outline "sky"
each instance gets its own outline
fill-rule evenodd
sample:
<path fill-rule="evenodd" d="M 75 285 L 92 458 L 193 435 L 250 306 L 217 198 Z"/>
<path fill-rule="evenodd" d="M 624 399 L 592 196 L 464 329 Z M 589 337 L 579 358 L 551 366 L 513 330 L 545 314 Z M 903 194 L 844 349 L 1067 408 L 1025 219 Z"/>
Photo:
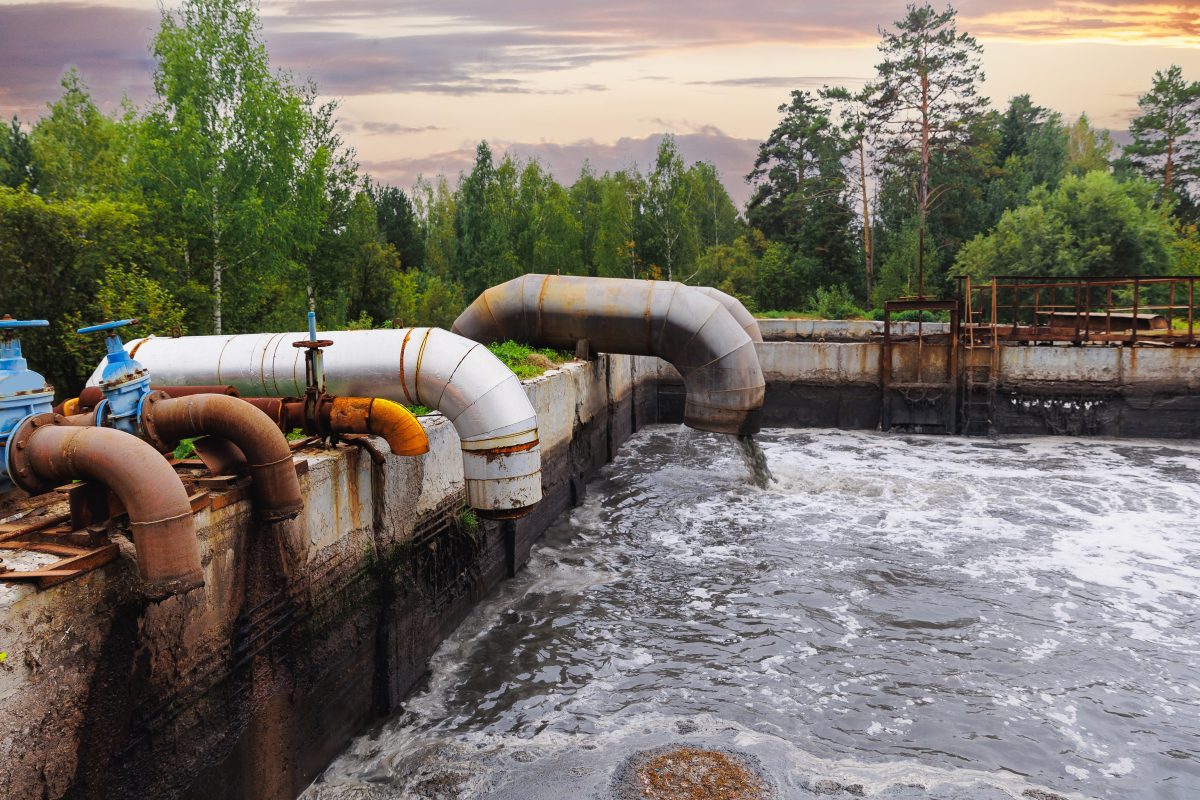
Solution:
<path fill-rule="evenodd" d="M 713 162 L 739 206 L 749 194 L 743 177 L 751 169 L 758 143 L 768 136 L 790 91 L 832 85 L 859 87 L 873 75 L 880 29 L 905 13 L 900 0 L 737 0 L 307 0 L 261 0 L 263 31 L 274 66 L 316 82 L 323 96 L 340 101 L 341 131 L 373 178 L 408 188 L 418 175 L 446 174 L 453 182 L 471 163 L 476 142 L 487 138 L 494 150 L 541 160 L 562 181 L 571 182 L 586 158 L 600 172 L 649 163 L 663 133 L 675 133 L 683 158 Z M 985 93 L 998 108 L 1020 92 L 1072 119 L 1085 111 L 1097 126 L 1123 131 L 1136 111 L 1137 96 L 1148 89 L 1155 70 L 1179 63 L 1188 79 L 1200 80 L 1200 0 L 1178 3 L 1132 0 L 960 0 L 958 25 L 984 45 Z M 33 121 L 59 93 L 59 75 L 76 65 L 102 108 L 113 110 L 124 94 L 141 106 L 152 97 L 150 44 L 162 14 L 155 0 L 0 0 L 0 115 Z"/>

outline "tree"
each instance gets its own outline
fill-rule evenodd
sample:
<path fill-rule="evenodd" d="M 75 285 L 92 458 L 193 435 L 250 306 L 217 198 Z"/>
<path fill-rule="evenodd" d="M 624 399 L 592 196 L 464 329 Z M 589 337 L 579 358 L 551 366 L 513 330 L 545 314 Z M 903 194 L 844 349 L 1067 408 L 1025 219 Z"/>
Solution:
<path fill-rule="evenodd" d="M 928 3 L 920 6 L 909 4 L 906 16 L 895 23 L 896 32 L 884 30 L 879 48 L 885 59 L 877 66 L 879 80 L 870 86 L 875 124 L 882 141 L 884 158 L 890 167 L 914 176 L 918 239 L 918 294 L 924 293 L 926 223 L 931 210 L 954 185 L 953 181 L 932 185 L 929 173 L 935 154 L 946 161 L 968 148 L 972 126 L 980 117 L 989 100 L 978 93 L 978 85 L 985 79 L 979 62 L 982 49 L 972 36 L 958 33 L 955 24 L 957 12 L 951 6 L 939 13 Z"/>
<path fill-rule="evenodd" d="M 580 246 L 582 263 L 587 275 L 597 276 L 597 247 L 601 218 L 602 196 L 602 185 L 590 162 L 585 160 L 578 177 L 570 188 L 569 193 L 573 214 L 580 224 L 581 241 Z"/>
<path fill-rule="evenodd" d="M 499 183 L 490 148 L 485 140 L 477 146 L 475 164 L 470 174 L 462 181 L 455 217 L 455 230 L 458 249 L 457 260 L 463 286 L 469 295 L 474 297 L 487 288 L 503 280 L 506 258 L 512 256 L 508 243 L 508 232 L 503 220 L 495 215 Z"/>
<path fill-rule="evenodd" d="M 856 162 L 857 180 L 850 181 L 852 191 L 858 198 L 861 211 L 861 235 L 864 261 L 866 298 L 870 298 L 873 291 L 874 265 L 875 252 L 873 234 L 873 216 L 868 175 L 875 176 L 873 146 L 870 142 L 870 92 L 865 89 L 855 94 L 843 87 L 828 87 L 820 92 L 823 99 L 837 103 L 842 120 L 841 129 Z M 851 170 L 849 174 L 853 176 L 856 170 Z"/>
<path fill-rule="evenodd" d="M 375 207 L 378 231 L 383 241 L 393 246 L 398 254 L 405 269 L 419 268 L 424 262 L 424 243 L 417 214 L 413 204 L 403 190 L 394 186 L 373 184 L 368 181 L 367 188 Z"/>
<path fill-rule="evenodd" d="M 798 256 L 783 259 L 805 273 L 797 276 L 795 293 L 805 294 L 822 281 L 851 282 L 858 288 L 862 283 L 849 226 L 853 215 L 849 203 L 846 163 L 851 153 L 851 145 L 838 126 L 831 122 L 829 104 L 806 91 L 792 91 L 791 102 L 778 107 L 783 118 L 759 149 L 755 164 L 747 179 L 754 187 L 747 209 L 748 222 L 763 232 L 769 240 L 783 243 Z"/>
<path fill-rule="evenodd" d="M 125 267 L 106 266 L 97 288 L 96 294 L 87 305 L 66 315 L 60 343 L 64 351 L 72 356 L 84 372 L 104 358 L 106 350 L 102 336 L 81 336 L 75 332 L 78 328 L 105 320 L 136 319 L 137 323 L 120 331 L 125 340 L 155 334 L 186 335 L 185 311 L 171 293 L 138 266 L 131 264 Z"/>
<path fill-rule="evenodd" d="M 1059 114 L 1033 103 L 1028 93 L 1013 97 L 999 122 L 996 140 L 995 164 L 993 174 L 987 182 L 988 213 L 982 221 L 982 229 L 992 228 L 1005 210 L 1022 204 L 1034 187 L 1043 185 L 1053 190 L 1068 170 L 1069 137 Z"/>
<path fill-rule="evenodd" d="M 604 175 L 600 180 L 600 208 L 594 248 L 595 274 L 602 277 L 636 278 L 641 265 L 637 243 L 636 222 L 645 191 L 645 184 L 639 172 L 635 170 L 630 172 L 622 171 Z"/>
<path fill-rule="evenodd" d="M 738 212 L 722 182 L 717 168 L 709 162 L 696 162 L 685 172 L 685 179 L 690 185 L 688 191 L 693 200 L 690 210 L 691 216 L 690 225 L 695 229 L 699 246 L 703 248 L 729 244 L 742 233 L 743 228 Z"/>
<path fill-rule="evenodd" d="M 1200 176 L 1200 92 L 1200 83 L 1185 81 L 1180 67 L 1173 65 L 1165 71 L 1156 71 L 1151 90 L 1137 99 L 1141 113 L 1129 123 L 1133 142 L 1124 148 L 1124 155 L 1143 176 L 1160 183 L 1164 198 L 1185 193 L 1190 183 Z"/>
<path fill-rule="evenodd" d="M 142 147 L 147 195 L 185 244 L 184 280 L 208 279 L 212 333 L 224 331 L 228 304 L 233 329 L 260 324 L 263 312 L 278 307 L 278 290 L 304 273 L 294 261 L 297 229 L 297 185 L 310 165 L 305 152 L 305 138 L 315 121 L 308 117 L 305 100 L 284 75 L 272 73 L 252 0 L 185 0 L 175 12 L 164 8 L 161 27 L 152 47 L 157 63 L 154 79 L 158 99 L 146 119 Z M 309 218 L 300 238 L 311 242 L 314 226 Z M 308 212 L 324 216 L 324 209 L 314 202 Z"/>
<path fill-rule="evenodd" d="M 39 184 L 39 172 L 28 136 L 23 130 L 18 119 L 14 114 L 7 128 L 0 130 L 0 186 L 15 188 L 25 187 L 32 191 L 37 191 Z"/>
<path fill-rule="evenodd" d="M 1176 233 L 1166 210 L 1155 201 L 1154 185 L 1142 180 L 1120 181 L 1105 172 L 1093 171 L 1081 177 L 1067 176 L 1054 192 L 1042 186 L 1032 192 L 1026 205 L 1005 212 L 994 231 L 969 241 L 959 253 L 955 268 L 981 281 L 994 275 L 1105 276 L 1166 274 L 1172 264 L 1172 248 Z"/>
<path fill-rule="evenodd" d="M 1068 128 L 1068 164 L 1072 174 L 1081 175 L 1094 170 L 1106 171 L 1110 170 L 1110 159 L 1115 146 L 1108 131 L 1095 129 L 1091 125 L 1086 113 L 1081 113 L 1076 122 Z"/>
<path fill-rule="evenodd" d="M 654 166 L 647 177 L 641 219 L 644 231 L 639 243 L 643 258 L 651 264 L 664 269 L 666 280 L 674 280 L 680 266 L 694 264 L 697 248 L 695 231 L 688 223 L 694 200 L 689 183 L 686 179 L 684 165 L 673 136 L 667 135 L 660 141 Z"/>
<path fill-rule="evenodd" d="M 30 135 L 32 149 L 41 173 L 40 188 L 44 194 L 60 197 L 125 195 L 131 190 L 130 171 L 131 148 L 133 144 L 131 132 L 136 126 L 131 108 L 126 108 L 127 121 L 119 122 L 104 115 L 95 104 L 77 70 L 71 68 L 64 73 L 61 80 L 63 95 L 49 107 L 49 113 L 37 122 Z"/>
<path fill-rule="evenodd" d="M 51 321 L 50 329 L 29 332 L 26 351 L 32 364 L 60 389 L 69 392 L 78 389 L 96 362 L 82 362 L 61 344 L 75 336 L 71 315 L 87 314 L 92 322 L 103 321 L 96 317 L 112 309 L 96 305 L 107 270 L 148 275 L 162 274 L 165 265 L 174 255 L 170 242 L 153 235 L 145 207 L 111 199 L 65 199 L 52 202 L 25 189 L 0 188 L 0 291 L 0 308 L 18 318 L 45 318 Z M 169 333 L 170 329 L 156 329 L 157 333 Z"/>

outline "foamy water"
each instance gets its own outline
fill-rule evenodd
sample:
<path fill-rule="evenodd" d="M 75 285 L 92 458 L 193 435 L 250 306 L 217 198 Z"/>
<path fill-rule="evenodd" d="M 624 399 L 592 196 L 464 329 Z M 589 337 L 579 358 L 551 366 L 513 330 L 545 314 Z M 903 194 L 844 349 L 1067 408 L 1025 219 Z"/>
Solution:
<path fill-rule="evenodd" d="M 589 488 L 588 501 L 550 529 L 526 570 L 474 613 L 434 657 L 429 685 L 400 715 L 353 743 L 306 794 L 307 798 L 605 798 L 616 766 L 636 750 L 674 742 L 734 748 L 758 757 L 786 798 L 811 798 L 830 779 L 875 798 L 960 798 L 1192 798 L 1200 793 L 1200 448 L 1189 444 L 1045 438 L 990 441 L 831 431 L 766 431 L 758 438 L 774 481 L 754 486 L 735 440 L 660 425 L 639 433 Z"/>

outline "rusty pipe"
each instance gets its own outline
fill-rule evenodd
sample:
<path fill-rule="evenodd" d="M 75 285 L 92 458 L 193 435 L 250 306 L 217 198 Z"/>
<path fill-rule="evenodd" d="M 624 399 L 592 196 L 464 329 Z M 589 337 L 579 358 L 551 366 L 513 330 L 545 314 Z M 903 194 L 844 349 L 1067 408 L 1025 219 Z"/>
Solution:
<path fill-rule="evenodd" d="M 154 448 L 140 439 L 115 429 L 69 425 L 61 415 L 45 414 L 30 419 L 14 432 L 17 454 L 13 480 L 21 488 L 35 495 L 76 479 L 88 479 L 103 484 L 118 496 L 128 512 L 137 558 L 139 573 L 162 596 L 185 592 L 205 584 L 189 498 L 177 474 Z"/>
<path fill-rule="evenodd" d="M 105 396 L 99 386 L 85 386 L 78 397 L 69 399 L 55 407 L 54 412 L 66 415 L 70 415 L 92 411 Z M 213 385 L 211 386 L 151 386 L 152 390 L 165 392 L 171 397 L 179 397 L 197 394 L 225 394 L 233 396 L 239 396 L 239 392 L 235 387 L 226 385 Z"/>
<path fill-rule="evenodd" d="M 753 341 L 720 302 L 677 282 L 528 274 L 486 290 L 454 321 L 453 332 L 482 343 L 511 339 L 538 346 L 573 348 L 579 340 L 587 340 L 596 351 L 660 357 L 673 365 L 682 375 L 686 392 L 684 422 L 692 428 L 730 434 L 749 434 L 759 431 L 765 383 Z"/>
<path fill-rule="evenodd" d="M 397 455 L 414 456 L 429 452 L 429 442 L 424 429 L 419 420 L 402 405 L 382 398 L 336 397 L 329 404 L 329 429 L 335 433 L 367 433 L 380 436 L 387 441 L 392 453 Z"/>
<path fill-rule="evenodd" d="M 419 420 L 402 405 L 382 398 L 323 396 L 318 404 L 316 426 L 305 420 L 304 400 L 283 398 L 240 398 L 263 412 L 285 432 L 299 429 L 307 435 L 327 436 L 331 434 L 370 434 L 380 436 L 388 442 L 390 450 L 394 455 L 415 456 L 429 452 L 428 436 Z"/>
<path fill-rule="evenodd" d="M 238 398 L 227 395 L 201 394 L 172 398 L 159 391 L 146 397 L 140 424 L 148 439 L 163 450 L 173 449 L 184 437 L 213 436 L 229 441 L 245 454 L 251 476 L 255 505 L 260 515 L 269 522 L 291 519 L 299 514 L 303 507 L 299 484 L 287 439 L 266 415 Z"/>
<path fill-rule="evenodd" d="M 530 512 L 543 493 L 536 412 L 519 379 L 484 346 L 436 328 L 401 329 L 318 332 L 318 339 L 333 339 L 334 345 L 323 352 L 328 393 L 338 396 L 378 397 L 437 409 L 452 424 L 460 440 L 468 503 L 482 515 L 513 517 Z M 161 383 L 179 385 L 225 383 L 236 386 L 244 395 L 259 397 L 297 397 L 305 392 L 303 352 L 292 344 L 310 339 L 308 332 L 215 336 L 147 338 L 128 343 L 130 351 Z M 99 367 L 87 382 L 97 385 L 103 370 Z"/>

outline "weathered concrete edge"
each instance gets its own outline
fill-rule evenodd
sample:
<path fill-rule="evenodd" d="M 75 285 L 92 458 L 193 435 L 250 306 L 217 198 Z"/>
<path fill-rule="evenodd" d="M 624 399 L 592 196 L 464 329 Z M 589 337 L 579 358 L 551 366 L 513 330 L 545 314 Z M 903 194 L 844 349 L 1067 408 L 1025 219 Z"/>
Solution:
<path fill-rule="evenodd" d="M 420 459 L 389 458 L 379 470 L 355 448 L 307 453 L 306 512 L 276 534 L 258 527 L 246 501 L 197 514 L 208 584 L 202 592 L 152 605 L 141 601 L 127 560 L 42 593 L 20 586 L 0 594 L 0 648 L 9 654 L 0 667 L 0 722 L 7 734 L 0 748 L 0 795 L 37 797 L 209 797 L 214 784 L 228 797 L 292 798 L 371 720 L 396 708 L 424 672 L 426 659 L 477 601 L 524 562 L 533 542 L 564 509 L 581 500 L 585 481 L 640 426 L 657 420 L 654 360 L 606 355 L 593 362 L 572 364 L 525 385 L 539 415 L 545 499 L 534 514 L 513 523 L 488 523 L 464 534 L 460 520 L 462 477 L 456 437 L 447 421 L 436 415 L 424 418 L 432 451 Z"/>

